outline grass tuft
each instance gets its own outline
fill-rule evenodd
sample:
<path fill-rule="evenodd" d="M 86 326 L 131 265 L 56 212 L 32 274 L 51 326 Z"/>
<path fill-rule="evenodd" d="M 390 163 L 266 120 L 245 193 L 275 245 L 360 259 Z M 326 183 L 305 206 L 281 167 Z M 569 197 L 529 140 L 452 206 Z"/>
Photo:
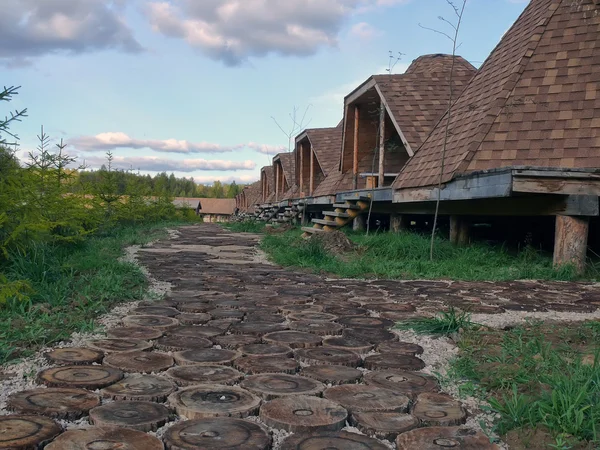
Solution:
<path fill-rule="evenodd" d="M 410 329 L 419 334 L 426 334 L 438 336 L 449 336 L 459 332 L 463 332 L 471 328 L 475 325 L 470 319 L 470 313 L 459 311 L 451 306 L 447 311 L 443 311 L 434 317 L 427 317 L 411 319 L 397 323 L 395 328 L 402 330 Z"/>
<path fill-rule="evenodd" d="M 251 220 L 252 219 L 235 222 L 231 222 L 223 224 L 224 228 L 234 232 L 260 233 L 264 232 L 265 227 L 265 223 L 261 221 Z"/>

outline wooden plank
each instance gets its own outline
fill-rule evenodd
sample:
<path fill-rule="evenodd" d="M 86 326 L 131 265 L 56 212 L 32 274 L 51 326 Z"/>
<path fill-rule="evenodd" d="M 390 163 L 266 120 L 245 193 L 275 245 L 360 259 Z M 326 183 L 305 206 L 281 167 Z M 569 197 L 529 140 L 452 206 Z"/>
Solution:
<path fill-rule="evenodd" d="M 525 169 L 517 169 L 513 171 L 513 175 L 516 176 L 551 178 L 567 178 L 596 179 L 600 179 L 600 173 L 595 169 L 567 170 L 547 170 Z"/>
<path fill-rule="evenodd" d="M 591 195 L 600 196 L 600 178 L 568 178 L 542 177 L 522 177 L 514 177 L 512 189 L 515 192 L 540 193 L 576 195 Z"/>
<path fill-rule="evenodd" d="M 358 185 L 358 143 L 359 123 L 359 119 L 360 111 L 358 106 L 354 106 L 354 124 L 353 147 L 353 188 L 356 189 Z"/>
<path fill-rule="evenodd" d="M 478 199 L 459 201 L 442 201 L 440 205 L 440 215 L 454 215 L 495 216 L 548 216 L 560 214 L 565 214 L 575 216 L 598 216 L 600 210 L 597 197 L 591 196 L 569 196 L 532 194 L 512 197 L 500 198 Z M 373 213 L 388 213 L 429 215 L 435 213 L 435 201 L 422 202 L 392 203 L 394 204 L 373 202 Z"/>
<path fill-rule="evenodd" d="M 554 251 L 554 266 L 558 268 L 567 265 L 573 265 L 579 273 L 583 273 L 585 270 L 588 236 L 589 232 L 589 218 L 558 215 L 556 219 L 555 244 Z"/>
<path fill-rule="evenodd" d="M 300 159 L 299 168 L 299 187 L 300 193 L 304 193 L 304 179 L 303 174 L 304 170 L 304 147 L 301 141 L 299 148 L 299 155 Z M 308 195 L 312 195 L 312 191 L 311 193 Z"/>
<path fill-rule="evenodd" d="M 379 130 L 379 161 L 378 184 L 379 187 L 383 187 L 384 184 L 385 174 L 385 119 L 386 115 L 384 102 L 382 101 L 380 105 Z"/>
<path fill-rule="evenodd" d="M 314 191 L 314 184 L 315 172 L 314 174 L 315 168 L 315 158 L 314 151 L 311 147 L 310 154 L 310 177 L 309 188 L 310 192 L 309 195 L 312 195 Z"/>

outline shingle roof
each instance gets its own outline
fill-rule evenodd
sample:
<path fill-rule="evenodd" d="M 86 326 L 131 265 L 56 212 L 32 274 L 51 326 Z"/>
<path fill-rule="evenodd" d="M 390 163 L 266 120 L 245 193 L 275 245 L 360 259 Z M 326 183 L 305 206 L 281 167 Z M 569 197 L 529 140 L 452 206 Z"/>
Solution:
<path fill-rule="evenodd" d="M 450 88 L 450 75 L 453 59 L 451 55 L 422 55 L 412 63 L 405 74 L 393 75 L 375 75 L 371 77 L 356 90 L 371 82 L 379 89 L 393 117 L 413 151 L 419 147 L 446 111 Z M 340 149 L 335 157 L 330 156 L 333 165 L 327 177 L 315 191 L 314 196 L 329 195 L 339 192 L 352 189 L 352 173 L 339 173 L 339 163 L 342 149 L 340 143 Z M 462 91 L 477 71 L 473 66 L 460 56 L 454 56 L 454 80 L 453 85 L 455 90 Z M 372 172 L 373 154 L 371 153 L 359 159 L 359 172 Z M 399 172 L 401 166 L 385 168 L 390 172 Z M 375 155 L 375 167 L 378 167 L 378 155 Z"/>
<path fill-rule="evenodd" d="M 261 168 L 261 181 L 263 173 L 266 178 L 270 193 L 274 193 L 274 173 L 273 166 L 265 166 Z M 261 186 L 261 194 L 262 192 L 262 184 Z"/>
<path fill-rule="evenodd" d="M 307 129 L 306 132 L 323 173 L 327 176 L 331 171 L 336 169 L 339 163 L 342 141 L 342 134 L 343 128 L 340 126 L 332 128 Z"/>
<path fill-rule="evenodd" d="M 447 71 L 452 63 L 452 55 L 444 54 L 431 54 L 427 55 L 423 55 L 415 59 L 407 69 L 404 74 L 423 74 Z M 473 71 L 474 69 L 470 63 L 461 57 L 455 57 L 455 69 L 459 71 Z"/>
<path fill-rule="evenodd" d="M 443 180 L 447 182 L 457 175 L 482 170 L 513 166 L 531 166 L 577 168 L 600 168 L 600 5 L 594 0 L 532 0 L 520 17 L 505 35 L 457 101 L 452 113 Z M 440 172 L 445 120 L 436 127 L 416 154 L 407 164 L 394 184 L 397 189 L 437 184 Z"/>
<path fill-rule="evenodd" d="M 240 206 L 240 210 L 244 212 L 249 212 L 254 210 L 254 204 L 260 203 L 261 195 L 261 185 L 260 181 L 257 181 L 248 186 L 246 186 L 240 195 L 248 206 L 244 207 Z"/>
<path fill-rule="evenodd" d="M 205 198 L 199 198 L 200 205 L 200 209 L 199 213 L 202 214 L 230 215 L 233 214 L 235 207 L 235 199 L 231 198 L 232 199 Z"/>
<path fill-rule="evenodd" d="M 452 55 L 427 55 L 419 58 L 410 66 L 406 74 L 396 75 L 377 75 L 373 77 L 392 115 L 413 151 L 417 149 L 425 140 L 430 132 L 447 110 L 450 87 L 450 74 L 452 66 Z M 463 91 L 476 72 L 476 68 L 458 55 L 455 59 L 453 81 L 455 95 Z"/>
<path fill-rule="evenodd" d="M 278 159 L 280 160 L 284 175 L 288 184 L 288 186 L 292 186 L 294 184 L 295 176 L 295 158 L 294 153 L 290 152 L 285 153 L 281 153 L 276 155 L 274 159 Z"/>

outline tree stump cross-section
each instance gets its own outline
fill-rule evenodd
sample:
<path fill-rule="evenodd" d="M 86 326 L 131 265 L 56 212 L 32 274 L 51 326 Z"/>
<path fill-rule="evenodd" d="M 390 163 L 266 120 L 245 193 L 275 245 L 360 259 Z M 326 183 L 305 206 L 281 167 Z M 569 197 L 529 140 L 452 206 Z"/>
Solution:
<path fill-rule="evenodd" d="M 250 391 L 266 400 L 270 400 L 278 397 L 294 395 L 312 395 L 319 396 L 325 389 L 325 385 L 318 381 L 297 375 L 281 374 L 260 374 L 247 377 L 239 386 Z"/>
<path fill-rule="evenodd" d="M 282 344 L 295 349 L 298 348 L 312 348 L 321 345 L 322 338 L 314 334 L 300 331 L 281 331 L 279 332 L 269 333 L 263 336 L 263 340 L 268 343 L 278 344 Z"/>
<path fill-rule="evenodd" d="M 426 392 L 418 395 L 412 413 L 416 417 L 424 424 L 432 426 L 452 426 L 464 424 L 467 418 L 467 412 L 462 406 L 460 402 L 448 395 L 437 393 L 430 393 Z"/>
<path fill-rule="evenodd" d="M 361 359 L 359 355 L 349 350 L 340 349 L 332 347 L 317 347 L 319 348 L 302 349 L 296 350 L 295 355 L 296 359 L 301 362 L 308 365 L 321 365 L 325 364 L 338 365 L 342 365 L 350 367 L 357 367 L 361 364 Z"/>
<path fill-rule="evenodd" d="M 103 397 L 115 400 L 145 401 L 158 402 L 163 402 L 176 388 L 173 382 L 167 379 L 150 375 L 131 375 L 114 384 L 103 389 L 102 392 Z"/>
<path fill-rule="evenodd" d="M 297 372 L 299 368 L 298 362 L 294 359 L 280 356 L 266 356 L 262 357 L 254 356 L 248 356 L 237 359 L 233 362 L 233 366 L 237 369 L 248 374 L 275 373 L 282 373 L 293 374 Z"/>
<path fill-rule="evenodd" d="M 197 385 L 175 392 L 169 398 L 169 404 L 181 415 L 189 419 L 200 419 L 212 417 L 230 417 L 243 418 L 255 414 L 258 410 L 261 402 L 260 398 L 248 391 L 238 387 L 213 384 L 206 385 Z"/>
<path fill-rule="evenodd" d="M 127 352 L 123 353 L 115 353 L 105 357 L 103 364 L 119 369 L 125 372 L 137 373 L 150 373 L 163 371 L 173 366 L 174 362 L 172 357 L 166 353 L 154 352 Z"/>
<path fill-rule="evenodd" d="M 110 338 L 125 338 L 145 340 L 154 340 L 159 338 L 163 336 L 163 331 L 159 329 L 145 327 L 132 326 L 128 327 L 121 327 L 109 329 L 107 331 L 107 336 Z"/>
<path fill-rule="evenodd" d="M 46 360 L 53 364 L 62 365 L 88 365 L 101 362 L 104 356 L 103 352 L 93 349 L 78 347 L 68 347 L 64 348 L 58 348 L 44 354 Z"/>
<path fill-rule="evenodd" d="M 231 385 L 236 383 L 244 377 L 244 374 L 230 367 L 219 365 L 187 365 L 185 366 L 178 366 L 167 370 L 166 375 L 175 382 L 178 386 L 187 386 L 199 384 L 212 384 Z"/>
<path fill-rule="evenodd" d="M 166 331 L 179 325 L 179 321 L 177 319 L 163 316 L 145 315 L 130 315 L 132 316 L 127 316 L 122 319 L 123 324 L 127 327 L 131 326 L 134 327 L 143 327 L 154 328 L 162 331 Z"/>
<path fill-rule="evenodd" d="M 178 365 L 205 364 L 215 365 L 213 364 L 231 365 L 235 360 L 241 356 L 241 352 L 237 351 L 212 348 L 205 348 L 201 349 L 191 349 L 178 352 L 173 355 L 173 356 Z"/>
<path fill-rule="evenodd" d="M 324 392 L 324 397 L 337 403 L 348 409 L 351 413 L 365 411 L 384 411 L 407 412 L 410 402 L 409 398 L 403 394 L 397 393 L 391 390 L 369 385 L 343 385 L 331 387 Z"/>
<path fill-rule="evenodd" d="M 90 423 L 101 428 L 110 428 L 121 427 L 133 429 L 140 431 L 155 431 L 162 426 L 168 421 L 169 411 L 165 406 L 154 402 L 134 401 L 117 401 L 101 406 L 97 407 L 89 411 Z"/>
<path fill-rule="evenodd" d="M 164 450 L 164 445 L 159 439 L 146 433 L 126 428 L 111 428 L 107 429 L 97 428 L 91 428 L 84 430 L 71 430 L 64 433 L 57 438 L 44 449 L 47 450 L 102 450 L 106 449 L 141 450 Z"/>
<path fill-rule="evenodd" d="M 282 429 L 291 432 L 334 431 L 342 429 L 345 425 L 348 414 L 345 408 L 336 403 L 322 398 L 310 396 L 293 396 L 278 398 L 262 405 L 260 409 L 260 419 L 267 425 L 277 429 Z"/>
<path fill-rule="evenodd" d="M 180 422 L 167 430 L 164 437 L 165 444 L 169 450 L 223 449 L 231 449 L 266 450 L 271 448 L 271 438 L 267 430 L 257 423 L 240 419 L 216 417 Z"/>
<path fill-rule="evenodd" d="M 243 355 L 248 356 L 278 356 L 289 357 L 293 356 L 293 350 L 289 346 L 276 344 L 266 343 L 268 344 L 251 344 L 245 345 L 240 347 L 239 350 Z"/>
<path fill-rule="evenodd" d="M 403 433 L 397 437 L 396 442 L 398 450 L 411 450 L 415 449 L 424 450 L 439 450 L 447 448 L 451 448 L 467 450 L 499 450 L 498 446 L 490 442 L 489 438 L 484 434 L 471 429 L 467 429 L 458 427 L 444 427 L 438 427 L 420 428 Z"/>
<path fill-rule="evenodd" d="M 62 431 L 60 426 L 53 420 L 49 418 L 41 416 L 25 415 L 5 415 L 0 417 L 0 448 L 15 450 L 28 450 L 42 448 L 44 444 L 48 442 L 58 435 Z"/>
<path fill-rule="evenodd" d="M 359 369 L 344 366 L 330 365 L 318 365 L 314 366 L 304 367 L 301 371 L 301 375 L 312 378 L 327 384 L 338 385 L 343 384 L 356 383 L 362 378 L 363 374 Z"/>
<path fill-rule="evenodd" d="M 64 388 L 42 388 L 18 392 L 11 395 L 7 402 L 8 409 L 23 414 L 44 415 L 55 419 L 76 420 L 80 418 L 93 408 L 100 404 L 100 397 L 88 391 L 82 389 Z"/>
<path fill-rule="evenodd" d="M 394 370 L 383 370 L 381 371 L 375 371 L 365 375 L 364 379 L 367 384 L 381 387 L 393 390 L 399 392 L 412 398 L 421 393 L 426 392 L 435 392 L 439 391 L 439 385 L 436 379 L 430 376 L 424 374 L 413 372 Z"/>
<path fill-rule="evenodd" d="M 135 339 L 108 338 L 106 339 L 101 339 L 88 342 L 88 347 L 107 353 L 128 352 L 135 351 L 142 351 L 151 349 L 153 345 L 146 341 Z"/>
<path fill-rule="evenodd" d="M 342 431 L 340 432 L 324 432 L 318 433 L 293 435 L 284 440 L 279 450 L 321 450 L 325 449 L 330 450 L 390 450 L 387 446 L 373 438 L 355 433 Z"/>
<path fill-rule="evenodd" d="M 358 428 L 362 432 L 370 436 L 375 437 L 393 442 L 398 435 L 411 430 L 419 426 L 419 420 L 410 414 L 394 412 L 354 412 L 351 417 L 351 421 L 352 425 Z"/>
<path fill-rule="evenodd" d="M 123 378 L 123 372 L 118 369 L 102 366 L 64 366 L 45 369 L 38 374 L 38 381 L 50 387 L 60 387 L 83 388 L 92 390 L 102 388 L 113 384 Z"/>

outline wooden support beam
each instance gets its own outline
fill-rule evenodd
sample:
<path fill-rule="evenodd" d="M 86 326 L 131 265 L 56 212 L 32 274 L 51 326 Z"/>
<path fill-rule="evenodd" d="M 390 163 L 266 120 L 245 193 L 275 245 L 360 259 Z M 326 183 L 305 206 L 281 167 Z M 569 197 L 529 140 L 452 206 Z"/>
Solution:
<path fill-rule="evenodd" d="M 579 273 L 583 273 L 585 269 L 589 228 L 589 218 L 585 217 L 580 217 L 557 215 L 556 220 L 555 236 L 554 257 L 553 261 L 556 268 L 567 265 L 573 265 Z"/>
<path fill-rule="evenodd" d="M 390 230 L 395 233 L 401 232 L 407 230 L 406 216 L 399 214 L 394 214 L 394 213 L 390 215 Z"/>
<path fill-rule="evenodd" d="M 274 165 L 275 173 L 275 201 L 278 201 L 279 189 L 279 171 L 278 164 L 276 164 Z"/>
<path fill-rule="evenodd" d="M 308 195 L 312 196 L 314 191 L 314 184 L 315 172 L 314 174 L 315 166 L 315 155 L 313 150 L 311 147 L 310 156 L 310 175 L 309 184 L 310 194 Z"/>
<path fill-rule="evenodd" d="M 358 143 L 359 123 L 359 119 L 360 111 L 358 106 L 355 106 L 354 111 L 354 123 L 353 146 L 353 190 L 358 188 L 358 151 L 359 150 Z"/>
<path fill-rule="evenodd" d="M 450 240 L 451 244 L 457 245 L 458 243 L 459 232 L 460 224 L 460 217 L 456 215 L 451 215 L 450 218 Z"/>
<path fill-rule="evenodd" d="M 353 219 L 353 230 L 356 231 L 365 231 L 366 229 L 366 218 L 364 214 L 360 214 Z"/>
<path fill-rule="evenodd" d="M 385 124 L 385 106 L 382 100 L 380 107 L 379 128 L 379 168 L 378 187 L 384 187 L 385 171 Z"/>
<path fill-rule="evenodd" d="M 464 218 L 461 218 L 458 229 L 457 245 L 463 247 L 469 245 L 470 241 L 470 225 L 469 221 Z"/>
<path fill-rule="evenodd" d="M 299 169 L 300 173 L 299 174 L 299 183 L 300 193 L 304 193 L 304 178 L 303 174 L 304 170 L 304 147 L 302 143 L 300 143 L 299 150 L 299 160 L 300 158 Z"/>

